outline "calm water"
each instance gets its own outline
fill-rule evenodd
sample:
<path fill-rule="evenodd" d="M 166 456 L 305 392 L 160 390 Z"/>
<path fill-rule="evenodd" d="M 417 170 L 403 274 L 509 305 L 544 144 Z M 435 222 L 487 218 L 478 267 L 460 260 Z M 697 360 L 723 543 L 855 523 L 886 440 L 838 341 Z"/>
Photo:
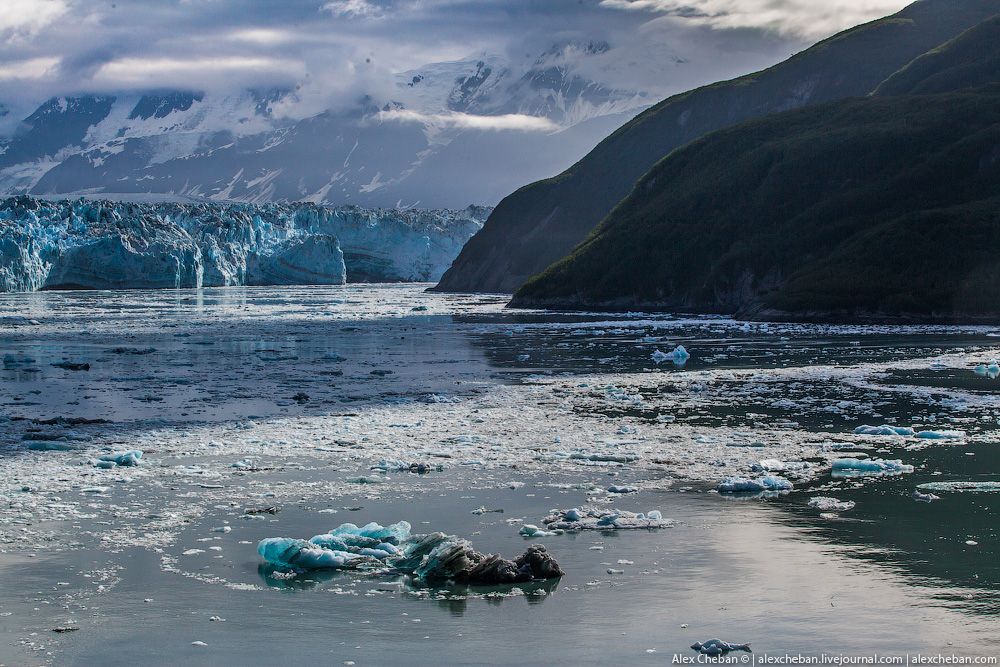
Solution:
<path fill-rule="evenodd" d="M 0 406 L 0 492 L 7 506 L 0 529 L 1 664 L 261 664 L 313 660 L 323 664 L 554 664 L 664 664 L 698 639 L 751 642 L 756 653 L 953 653 L 995 656 L 1000 650 L 999 494 L 944 493 L 931 505 L 910 499 L 915 486 L 928 481 L 999 479 L 1000 380 L 974 374 L 972 367 L 1000 353 L 994 328 L 870 328 L 755 324 L 664 316 L 506 312 L 501 298 L 431 295 L 420 286 L 351 286 L 344 288 L 233 289 L 196 292 L 0 294 Z M 257 539 L 279 535 L 308 537 L 344 522 L 409 520 L 417 530 L 441 530 L 468 538 L 481 550 L 514 556 L 527 546 L 517 532 L 522 522 L 537 523 L 549 510 L 587 504 L 633 510 L 660 509 L 676 526 L 662 530 L 553 536 L 542 539 L 568 574 L 562 580 L 519 590 L 415 589 L 408 583 L 347 573 L 317 573 L 288 580 L 271 578 L 254 552 Z M 718 480 L 768 458 L 810 463 L 790 494 L 775 498 L 727 498 L 710 491 Z M 832 479 L 826 466 L 841 451 L 907 462 L 916 471 L 899 476 Z M 938 443 L 852 436 L 856 425 L 886 423 L 967 431 L 962 440 Z M 382 483 L 362 486 L 350 482 L 381 456 L 444 463 L 444 471 L 423 476 L 391 473 Z M 147 452 L 138 470 L 97 471 L 87 461 L 91 452 L 135 447 Z M 599 448 L 641 452 L 634 464 L 582 464 L 561 453 Z M 807 504 L 814 495 L 856 501 L 856 508 L 828 518 Z M 651 352 L 684 344 L 693 356 L 683 367 L 652 362 Z M 642 490 L 619 498 L 602 492 L 609 483 L 632 483 Z M 244 473 L 231 464 L 245 455 L 257 456 L 259 471 Z M 248 521 L 245 508 L 273 504 L 281 511 Z M 66 361 L 91 364 L 88 371 L 52 366 Z M 505 511 L 474 516 L 479 505 Z"/>

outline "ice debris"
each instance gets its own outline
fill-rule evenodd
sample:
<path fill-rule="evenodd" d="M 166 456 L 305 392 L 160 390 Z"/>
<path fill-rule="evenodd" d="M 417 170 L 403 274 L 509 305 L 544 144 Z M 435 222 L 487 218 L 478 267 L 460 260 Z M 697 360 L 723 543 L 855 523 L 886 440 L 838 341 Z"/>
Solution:
<path fill-rule="evenodd" d="M 667 527 L 672 523 L 668 520 L 664 520 L 660 511 L 654 510 L 644 513 L 636 513 L 619 510 L 610 510 L 585 507 L 565 510 L 558 510 L 543 519 L 543 524 L 550 530 L 574 531 L 585 530 L 651 529 Z"/>
<path fill-rule="evenodd" d="M 900 460 L 868 459 L 846 458 L 835 460 L 832 464 L 832 471 L 834 476 L 848 476 L 872 473 L 877 474 L 893 474 L 912 473 L 914 469 L 912 465 L 905 464 Z"/>
<path fill-rule="evenodd" d="M 410 523 L 402 521 L 390 526 L 382 526 L 374 522 L 361 527 L 348 523 L 308 541 L 289 538 L 266 538 L 258 544 L 258 554 L 271 565 L 294 570 L 333 569 L 383 569 L 407 574 L 424 581 L 452 580 L 460 583 L 489 585 L 525 582 L 535 579 L 547 579 L 562 576 L 563 571 L 542 545 L 533 545 L 514 561 L 475 551 L 467 540 L 441 532 L 412 536 Z"/>
<path fill-rule="evenodd" d="M 979 375 L 986 376 L 994 379 L 1000 376 L 1000 363 L 995 359 L 990 359 L 988 364 L 980 364 L 975 367 L 974 372 Z"/>
<path fill-rule="evenodd" d="M 715 656 L 734 651 L 739 651 L 752 652 L 749 643 L 740 644 L 736 643 L 726 642 L 716 638 L 712 638 L 704 642 L 696 642 L 690 647 L 694 650 L 702 654 Z"/>
<path fill-rule="evenodd" d="M 932 493 L 924 493 L 919 490 L 914 490 L 911 496 L 913 500 L 920 502 L 930 503 L 936 500 L 940 500 L 940 497 Z"/>
<path fill-rule="evenodd" d="M 854 429 L 854 433 L 860 435 L 887 436 L 913 436 L 915 433 L 914 429 L 909 427 L 901 427 L 889 425 L 876 426 L 866 425 L 862 425 Z"/>
<path fill-rule="evenodd" d="M 674 350 L 669 353 L 665 353 L 658 349 L 653 352 L 651 356 L 652 360 L 657 364 L 661 363 L 668 360 L 679 366 L 685 364 L 690 357 L 689 352 L 685 349 L 683 345 L 678 345 Z"/>
<path fill-rule="evenodd" d="M 553 531 L 546 531 L 533 524 L 524 524 L 519 531 L 519 534 L 525 537 L 539 537 L 554 536 L 562 533 L 563 531 L 559 530 Z"/>
<path fill-rule="evenodd" d="M 717 486 L 717 491 L 721 493 L 753 493 L 783 491 L 789 491 L 793 489 L 792 483 L 783 477 L 772 475 L 769 475 L 754 479 L 744 477 L 725 477 Z"/>
<path fill-rule="evenodd" d="M 824 497 L 820 496 L 811 498 L 808 503 L 809 506 L 820 510 L 824 512 L 832 512 L 847 511 L 853 509 L 857 504 L 853 501 L 842 501 L 838 499 L 830 497 Z"/>
<path fill-rule="evenodd" d="M 946 439 L 961 439 L 966 437 L 966 432 L 959 430 L 943 430 L 939 431 L 931 430 L 924 430 L 916 433 L 916 438 L 937 440 Z"/>
<path fill-rule="evenodd" d="M 932 482 L 920 484 L 917 488 L 924 491 L 959 492 L 1000 492 L 1000 482 L 988 481 L 952 481 L 950 482 Z"/>
<path fill-rule="evenodd" d="M 143 454 L 142 450 L 128 450 L 128 451 L 99 456 L 93 464 L 97 467 L 107 469 L 113 468 L 117 466 L 126 467 L 133 467 L 139 465 Z"/>

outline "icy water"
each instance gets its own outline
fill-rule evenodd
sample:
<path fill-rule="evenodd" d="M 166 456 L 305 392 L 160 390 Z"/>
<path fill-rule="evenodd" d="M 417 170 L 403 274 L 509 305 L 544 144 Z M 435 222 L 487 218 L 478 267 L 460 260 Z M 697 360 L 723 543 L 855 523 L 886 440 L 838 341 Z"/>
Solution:
<path fill-rule="evenodd" d="M 714 637 L 753 644 L 755 658 L 787 654 L 1000 654 L 999 493 L 941 492 L 931 504 L 910 498 L 918 484 L 947 481 L 1000 482 L 1000 379 L 973 370 L 1000 354 L 1000 331 L 992 328 L 864 327 L 748 324 L 715 318 L 504 311 L 502 297 L 427 294 L 421 285 L 0 295 L 0 501 L 0 665 L 254 665 L 313 661 L 318 664 L 668 664 L 674 654 L 694 657 L 689 644 Z M 310 537 L 348 521 L 389 523 L 405 519 L 419 532 L 439 530 L 468 538 L 479 550 L 514 557 L 532 542 L 545 544 L 567 573 L 561 580 L 501 588 L 427 588 L 406 579 L 346 572 L 275 576 L 256 556 L 256 541 L 269 536 Z M 559 508 L 582 507 L 662 512 L 672 525 L 658 530 L 585 532 L 525 540 L 517 531 Z M 794 490 L 765 497 L 719 495 L 713 489 L 726 475 L 760 477 L 753 467 L 783 463 Z M 831 476 L 830 463 L 844 457 L 900 460 L 915 470 L 897 475 Z M 965 434 L 949 440 L 853 434 L 856 426 L 888 424 Z M 136 448 L 145 452 L 138 468 L 97 469 L 94 455 Z M 382 459 L 429 463 L 435 471 L 422 475 L 370 469 Z M 683 366 L 651 360 L 679 343 L 693 355 Z M 808 505 L 818 495 L 857 503 L 851 510 L 832 512 Z M 637 487 L 635 494 L 607 493 L 612 485 Z"/>

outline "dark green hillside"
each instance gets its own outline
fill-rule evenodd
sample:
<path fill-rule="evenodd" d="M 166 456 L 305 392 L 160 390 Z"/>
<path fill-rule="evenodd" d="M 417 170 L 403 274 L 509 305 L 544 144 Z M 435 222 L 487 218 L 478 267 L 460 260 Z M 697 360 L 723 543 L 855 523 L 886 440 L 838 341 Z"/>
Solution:
<path fill-rule="evenodd" d="M 812 104 L 869 94 L 878 84 L 917 57 L 1000 11 L 1000 0 L 920 0 L 891 17 L 851 29 L 826 40 L 770 69 L 728 82 L 711 85 L 667 99 L 620 128 L 574 166 L 554 178 L 528 185 L 502 200 L 483 228 L 465 247 L 437 288 L 443 291 L 513 291 L 527 279 L 566 254 L 587 235 L 631 189 L 636 180 L 671 151 L 710 132 L 756 118 Z"/>
<path fill-rule="evenodd" d="M 747 316 L 852 319 L 887 316 L 935 320 L 988 318 L 1000 320 L 1000 206 L 1000 85 L 940 95 L 853 99 L 786 113 L 717 132 L 672 153 L 639 181 L 633 191 L 570 256 L 555 264 L 516 293 L 513 305 L 603 308 L 648 308 L 741 313 Z"/>
<path fill-rule="evenodd" d="M 954 39 L 918 58 L 881 84 L 875 91 L 875 95 L 932 94 L 953 91 L 1000 81 L 1000 15 L 979 24 Z"/>

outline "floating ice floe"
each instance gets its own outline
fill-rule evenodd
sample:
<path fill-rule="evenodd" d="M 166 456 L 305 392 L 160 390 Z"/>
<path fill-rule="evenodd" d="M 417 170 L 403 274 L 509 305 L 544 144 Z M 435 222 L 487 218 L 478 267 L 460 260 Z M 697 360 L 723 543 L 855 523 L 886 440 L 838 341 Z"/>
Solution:
<path fill-rule="evenodd" d="M 258 554 L 271 565 L 297 571 L 319 569 L 381 569 L 410 575 L 424 581 L 454 580 L 460 583 L 489 585 L 526 582 L 535 579 L 555 578 L 564 574 L 556 562 L 541 545 L 534 545 L 514 561 L 475 551 L 467 540 L 439 532 L 412 536 L 410 523 L 402 521 L 390 526 L 382 526 L 374 522 L 361 527 L 348 523 L 308 541 L 289 538 L 266 538 L 258 544 Z"/>
<path fill-rule="evenodd" d="M 792 483 L 783 477 L 772 475 L 753 479 L 745 477 L 725 477 L 717 486 L 717 491 L 721 493 L 755 493 L 777 491 L 789 491 L 793 489 Z"/>
<path fill-rule="evenodd" d="M 854 433 L 860 435 L 885 436 L 911 436 L 915 435 L 914 429 L 909 427 L 903 427 L 888 425 L 877 426 L 865 425 L 855 427 Z"/>
<path fill-rule="evenodd" d="M 799 461 L 783 461 L 775 459 L 763 459 L 753 465 L 752 468 L 755 472 L 780 472 L 804 470 L 810 467 L 809 462 Z"/>
<path fill-rule="evenodd" d="M 564 510 L 559 510 L 543 519 L 543 523 L 549 530 L 575 531 L 584 530 L 650 529 L 661 528 L 670 526 L 672 522 L 663 518 L 660 511 L 654 510 L 644 513 L 635 513 L 627 511 L 600 509 L 586 507 Z"/>
<path fill-rule="evenodd" d="M 924 493 L 919 490 L 914 490 L 911 496 L 912 499 L 919 502 L 924 502 L 928 503 L 932 502 L 936 500 L 940 500 L 940 497 L 932 493 Z"/>
<path fill-rule="evenodd" d="M 1000 377 L 1000 363 L 995 359 L 990 359 L 988 364 L 979 364 L 974 368 L 974 372 L 979 375 L 995 378 Z"/>
<path fill-rule="evenodd" d="M 670 360 L 677 365 L 683 365 L 689 360 L 690 355 L 683 345 L 678 345 L 671 353 L 665 353 L 658 349 L 653 352 L 651 356 L 652 360 L 657 364 Z"/>
<path fill-rule="evenodd" d="M 617 494 L 626 494 L 638 492 L 640 488 L 633 486 L 617 485 L 613 485 L 607 488 L 608 493 Z"/>
<path fill-rule="evenodd" d="M 868 459 L 845 458 L 836 460 L 832 464 L 832 471 L 834 476 L 847 476 L 869 474 L 893 474 L 912 473 L 914 469 L 912 465 L 905 464 L 900 460 Z"/>
<path fill-rule="evenodd" d="M 562 530 L 548 531 L 544 530 L 533 524 L 524 524 L 519 531 L 519 534 L 525 537 L 539 537 L 554 536 L 562 533 Z"/>
<path fill-rule="evenodd" d="M 842 501 L 838 499 L 830 497 L 814 497 L 809 500 L 808 505 L 824 512 L 832 512 L 847 511 L 853 509 L 857 504 L 853 501 Z"/>
<path fill-rule="evenodd" d="M 990 481 L 952 481 L 950 482 L 932 482 L 920 484 L 917 488 L 924 491 L 955 492 L 1000 492 L 1000 482 Z"/>
<path fill-rule="evenodd" d="M 128 467 L 139 466 L 143 454 L 142 450 L 130 450 L 124 452 L 102 455 L 97 458 L 93 464 L 97 467 L 107 469 L 113 468 L 117 466 Z"/>
<path fill-rule="evenodd" d="M 959 430 L 942 430 L 938 431 L 934 430 L 924 430 L 916 433 L 916 438 L 940 440 L 945 439 L 961 439 L 966 437 L 966 432 Z"/>
<path fill-rule="evenodd" d="M 733 651 L 739 651 L 752 652 L 749 643 L 745 643 L 741 644 L 737 643 L 726 642 L 716 638 L 712 638 L 704 642 L 696 642 L 690 647 L 694 650 L 706 655 L 719 655 Z"/>

